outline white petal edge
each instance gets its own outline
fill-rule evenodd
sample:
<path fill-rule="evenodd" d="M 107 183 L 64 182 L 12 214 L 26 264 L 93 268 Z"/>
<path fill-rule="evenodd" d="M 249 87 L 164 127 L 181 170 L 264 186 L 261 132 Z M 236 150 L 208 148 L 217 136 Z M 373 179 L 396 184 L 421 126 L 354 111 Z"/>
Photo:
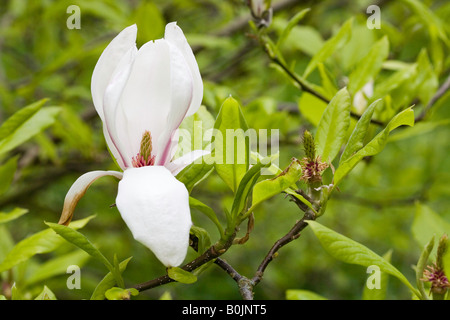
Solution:
<path fill-rule="evenodd" d="M 204 150 L 195 150 L 193 151 L 188 153 L 178 158 L 167 164 L 166 163 L 166 168 L 170 170 L 175 177 L 179 172 L 180 172 L 187 166 L 194 162 L 196 160 L 208 154 L 210 154 L 210 151 Z"/>
<path fill-rule="evenodd" d="M 78 202 L 83 196 L 92 183 L 99 178 L 105 176 L 112 176 L 118 179 L 122 179 L 123 175 L 121 172 L 115 171 L 92 171 L 84 174 L 77 179 L 72 185 L 65 197 L 63 210 L 58 224 L 68 225 L 72 218 L 76 206 Z"/>
<path fill-rule="evenodd" d="M 101 55 L 94 69 L 91 81 L 91 92 L 95 108 L 103 122 L 104 117 L 103 108 L 103 102 L 104 92 L 112 76 L 112 75 L 120 61 L 127 51 L 136 46 L 137 26 L 134 24 L 121 31 L 110 43 L 105 49 Z"/>
<path fill-rule="evenodd" d="M 180 265 L 185 258 L 189 244 L 189 232 L 192 225 L 189 204 L 189 194 L 183 183 L 177 180 L 167 168 L 160 166 L 148 166 L 139 168 L 130 168 L 125 170 L 123 178 L 119 183 L 118 194 L 116 200 L 116 204 L 123 219 L 132 233 L 134 238 L 151 250 L 160 261 L 167 267 L 174 267 Z"/>
<path fill-rule="evenodd" d="M 188 111 L 186 115 L 187 117 L 196 113 L 201 104 L 203 97 L 203 84 L 201 76 L 198 65 L 193 52 L 190 46 L 187 41 L 185 36 L 181 28 L 177 26 L 176 22 L 171 22 L 166 25 L 164 38 L 168 41 L 176 46 L 182 52 L 189 67 L 193 78 L 193 95 L 191 103 Z"/>

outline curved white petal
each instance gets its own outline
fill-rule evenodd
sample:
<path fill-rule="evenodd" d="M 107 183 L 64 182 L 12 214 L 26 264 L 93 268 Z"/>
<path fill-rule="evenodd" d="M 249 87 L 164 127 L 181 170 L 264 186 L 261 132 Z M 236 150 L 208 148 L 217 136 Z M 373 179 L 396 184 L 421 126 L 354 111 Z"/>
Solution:
<path fill-rule="evenodd" d="M 118 64 L 127 51 L 136 47 L 137 25 L 133 25 L 126 28 L 113 39 L 103 52 L 98 61 L 94 69 L 91 81 L 91 91 L 94 104 L 97 112 L 102 120 L 104 119 L 103 104 L 103 99 L 105 90 Z"/>
<path fill-rule="evenodd" d="M 171 158 L 173 144 L 171 142 L 174 138 L 175 131 L 177 130 L 189 110 L 193 95 L 193 78 L 188 65 L 183 55 L 178 48 L 169 42 L 168 43 L 170 50 L 170 92 L 171 96 L 170 109 L 168 112 L 166 122 L 166 128 L 163 135 L 159 138 L 158 142 L 160 151 L 157 155 L 156 159 L 156 163 L 160 165 L 165 165 Z"/>
<path fill-rule="evenodd" d="M 182 170 L 187 166 L 196 160 L 205 155 L 210 154 L 210 152 L 206 150 L 195 150 L 193 151 L 188 153 L 184 155 L 165 165 L 167 169 L 171 171 L 174 176 L 175 176 Z"/>
<path fill-rule="evenodd" d="M 186 117 L 196 113 L 201 104 L 203 97 L 203 84 L 201 76 L 197 62 L 191 48 L 188 43 L 186 39 L 182 30 L 177 25 L 175 21 L 166 25 L 164 38 L 168 41 L 174 45 L 180 50 L 184 57 L 188 65 L 192 75 L 193 79 L 193 95 L 188 112 L 187 111 Z"/>
<path fill-rule="evenodd" d="M 73 184 L 66 195 L 64 202 L 64 205 L 61 217 L 60 216 L 59 224 L 68 225 L 71 220 L 76 206 L 78 202 L 83 196 L 91 184 L 96 180 L 101 177 L 106 176 L 113 176 L 118 179 L 122 179 L 123 174 L 121 172 L 113 171 L 93 171 L 84 174 L 77 179 Z"/>
<path fill-rule="evenodd" d="M 117 111 L 123 113 L 123 119 L 128 123 L 127 134 L 128 138 L 126 143 L 131 151 L 127 157 L 133 157 L 139 152 L 142 135 L 147 130 L 151 132 L 153 144 L 153 150 L 155 154 L 160 153 L 157 142 L 166 130 L 166 121 L 171 102 L 171 77 L 170 52 L 169 45 L 163 40 L 156 40 L 158 41 L 145 43 L 139 50 L 135 58 L 126 84 L 121 96 Z M 116 117 L 120 117 L 118 113 Z"/>
<path fill-rule="evenodd" d="M 161 166 L 146 166 L 146 167 L 126 169 L 123 178 L 119 183 L 118 194 L 116 200 L 117 207 L 123 219 L 132 233 L 135 239 L 150 249 L 163 264 L 168 267 L 180 265 L 185 258 L 189 244 L 189 232 L 192 224 L 190 215 L 189 200 L 189 194 L 183 183 L 175 179 L 169 170 Z"/>
<path fill-rule="evenodd" d="M 137 53 L 136 48 L 131 48 L 123 57 L 116 68 L 110 82 L 105 90 L 104 101 L 104 131 L 106 128 L 105 137 L 109 135 L 109 144 L 110 150 L 116 149 L 119 155 L 112 154 L 120 159 L 119 164 L 123 170 L 131 166 L 131 160 L 133 156 L 135 156 L 134 150 L 130 148 L 128 139 L 129 123 L 127 122 L 122 108 L 121 99 L 122 94 L 129 77 L 134 59 Z"/>

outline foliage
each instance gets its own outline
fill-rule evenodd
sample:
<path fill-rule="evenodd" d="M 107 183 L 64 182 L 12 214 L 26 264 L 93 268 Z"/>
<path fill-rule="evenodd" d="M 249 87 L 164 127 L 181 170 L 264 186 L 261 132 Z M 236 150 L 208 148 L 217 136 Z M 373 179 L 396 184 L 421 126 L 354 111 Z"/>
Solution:
<path fill-rule="evenodd" d="M 345 4 L 338 1 L 272 1 L 273 13 L 251 13 L 245 1 L 111 1 L 42 1 L 8 0 L 0 5 L 0 299 L 13 299 L 225 299 L 248 298 L 247 289 L 259 299 L 450 299 L 450 294 L 430 293 L 431 281 L 423 281 L 428 267 L 438 260 L 444 273 L 449 277 L 450 250 L 444 250 L 445 234 L 450 234 L 448 149 L 450 90 L 450 24 L 450 2 L 437 0 L 381 1 L 381 29 L 368 29 L 366 8 L 372 3 L 363 0 Z M 183 29 L 197 59 L 204 82 L 203 107 L 180 125 L 186 135 L 180 135 L 178 156 L 198 145 L 213 152 L 187 167 L 176 176 L 189 189 L 192 220 L 191 247 L 184 266 L 165 269 L 151 252 L 134 240 L 113 204 L 117 190 L 117 180 L 107 179 L 97 181 L 79 203 L 70 226 L 57 225 L 66 192 L 80 174 L 97 168 L 117 169 L 106 148 L 100 120 L 93 107 L 90 92 L 90 78 L 97 59 L 110 40 L 125 27 L 137 23 L 138 45 L 163 36 L 165 23 L 176 21 Z M 311 132 L 318 158 L 309 160 L 325 163 L 318 182 L 304 179 L 306 157 L 302 141 L 305 130 Z M 269 142 L 274 129 L 279 129 L 279 152 L 262 153 L 246 134 L 247 129 L 267 130 Z M 67 6 L 74 4 L 81 8 L 81 29 L 67 29 Z M 375 265 L 381 270 L 381 290 L 368 290 L 368 267 Z M 68 288 L 68 266 L 81 267 L 81 289 Z M 218 134 L 205 139 L 195 133 L 216 129 L 224 138 L 230 129 L 236 142 L 230 150 Z M 213 161 L 220 155 L 234 163 Z M 158 283 L 179 282 L 167 287 Z"/>

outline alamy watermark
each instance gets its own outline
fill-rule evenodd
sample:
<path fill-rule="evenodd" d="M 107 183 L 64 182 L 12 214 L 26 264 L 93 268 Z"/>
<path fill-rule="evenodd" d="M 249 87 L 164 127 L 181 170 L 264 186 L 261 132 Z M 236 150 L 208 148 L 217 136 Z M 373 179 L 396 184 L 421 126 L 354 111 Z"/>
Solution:
<path fill-rule="evenodd" d="M 68 278 L 66 282 L 67 288 L 70 290 L 77 289 L 81 289 L 81 270 L 79 266 L 75 265 L 69 265 L 66 271 L 67 274 L 71 274 Z"/>
<path fill-rule="evenodd" d="M 261 175 L 273 175 L 274 171 L 269 169 L 270 165 L 279 166 L 279 129 L 261 129 L 257 130 L 251 128 L 244 131 L 243 129 L 226 129 L 225 134 L 220 130 L 213 128 L 207 130 L 203 132 L 202 125 L 202 121 L 194 121 L 193 131 L 181 128 L 178 129 L 178 134 L 174 135 L 174 144 L 178 142 L 179 148 L 174 158 L 178 158 L 195 150 L 205 150 L 209 152 L 208 156 L 194 159 L 195 155 L 193 153 L 191 159 L 184 159 L 186 164 L 193 162 L 199 164 L 203 162 L 207 164 L 246 164 L 253 165 L 259 162 L 266 167 L 261 168 Z"/>
<path fill-rule="evenodd" d="M 81 11 L 79 6 L 75 5 L 70 5 L 69 7 L 68 5 L 66 12 L 71 15 L 67 18 L 66 22 L 66 25 L 68 29 L 81 29 Z"/>
<path fill-rule="evenodd" d="M 380 29 L 381 27 L 381 10 L 379 6 L 375 5 L 371 5 L 367 8 L 366 12 L 367 14 L 371 14 L 368 18 L 366 24 L 368 29 Z"/>
<path fill-rule="evenodd" d="M 381 289 L 381 271 L 378 265 L 372 265 L 367 268 L 367 269 L 366 273 L 371 274 L 368 278 L 366 282 L 366 284 L 367 288 L 371 290 L 376 289 Z"/>

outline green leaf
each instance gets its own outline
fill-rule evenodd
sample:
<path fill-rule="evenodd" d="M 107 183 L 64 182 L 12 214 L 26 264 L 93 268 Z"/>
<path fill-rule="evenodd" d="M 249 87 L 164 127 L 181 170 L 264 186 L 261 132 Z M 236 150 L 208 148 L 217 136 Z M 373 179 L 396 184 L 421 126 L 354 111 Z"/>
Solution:
<path fill-rule="evenodd" d="M 348 89 L 350 93 L 354 94 L 364 86 L 368 82 L 374 79 L 381 69 L 383 62 L 387 59 L 389 52 L 389 42 L 387 36 L 385 36 L 374 44 L 368 54 L 364 58 L 360 60 L 355 68 L 349 76 L 349 80 Z"/>
<path fill-rule="evenodd" d="M 8 152 L 50 126 L 54 122 L 56 117 L 60 111 L 60 107 L 51 107 L 41 108 L 46 100 L 41 100 L 17 112 L 6 121 L 0 128 L 0 154 Z"/>
<path fill-rule="evenodd" d="M 416 284 L 422 296 L 422 299 L 426 300 L 430 300 L 429 296 L 428 295 L 425 291 L 424 284 L 422 280 L 424 271 L 428 264 L 428 260 L 431 253 L 433 249 L 435 242 L 435 237 L 434 235 L 428 243 L 423 249 L 420 257 L 416 266 Z"/>
<path fill-rule="evenodd" d="M 300 161 L 295 158 L 288 167 L 282 173 L 275 177 L 271 179 L 264 180 L 256 183 L 253 189 L 252 200 L 252 209 L 262 202 L 282 192 L 293 185 L 300 179 L 302 172 Z"/>
<path fill-rule="evenodd" d="M 358 121 L 349 139 L 340 159 L 340 163 L 344 161 L 351 157 L 354 153 L 361 149 L 364 145 L 364 139 L 368 130 L 370 125 L 371 119 L 375 110 L 381 99 L 380 99 L 373 102 L 366 110 Z"/>
<path fill-rule="evenodd" d="M 0 195 L 4 194 L 9 188 L 11 184 L 13 181 L 17 168 L 17 164 L 18 156 L 17 156 L 10 158 L 7 162 L 0 167 Z"/>
<path fill-rule="evenodd" d="M 66 274 L 67 268 L 71 265 L 76 265 L 82 267 L 90 257 L 86 252 L 79 250 L 72 252 L 64 255 L 58 256 L 46 262 L 39 266 L 25 281 L 27 287 L 43 281 L 58 275 Z"/>
<path fill-rule="evenodd" d="M 42 291 L 35 299 L 36 300 L 57 300 L 57 299 L 54 293 L 46 286 L 45 285 Z"/>
<path fill-rule="evenodd" d="M 108 289 L 105 293 L 105 295 L 106 299 L 111 300 L 129 300 L 131 296 L 136 296 L 139 294 L 138 290 L 137 290 L 133 288 L 125 289 L 116 287 L 112 287 L 114 288 Z"/>
<path fill-rule="evenodd" d="M 444 269 L 444 273 L 447 277 L 448 278 L 450 274 L 450 248 L 447 248 L 447 249 L 442 258 L 443 265 Z M 449 296 L 447 296 L 447 299 L 449 299 Z M 449 295 L 449 293 L 446 294 Z"/>
<path fill-rule="evenodd" d="M 360 161 L 365 157 L 375 155 L 382 151 L 387 142 L 388 138 L 390 132 L 396 128 L 403 125 L 414 126 L 414 113 L 412 108 L 407 108 L 395 116 L 388 124 L 384 130 L 383 130 L 368 143 L 355 154 L 346 160 L 340 163 L 335 173 L 334 178 L 334 187 L 336 187 L 339 183 L 356 165 Z"/>
<path fill-rule="evenodd" d="M 197 281 L 197 277 L 191 273 L 178 267 L 171 267 L 167 269 L 168 275 L 170 278 L 178 282 L 186 284 L 191 284 Z"/>
<path fill-rule="evenodd" d="M 335 52 L 342 48 L 345 43 L 350 39 L 352 27 L 353 19 L 350 19 L 342 26 L 338 33 L 331 38 L 325 42 L 321 49 L 316 53 L 310 61 L 305 70 L 305 71 L 302 77 L 306 79 L 311 72 L 315 69 L 319 62 L 323 62 Z"/>
<path fill-rule="evenodd" d="M 123 287 L 123 280 L 120 274 L 103 254 L 91 243 L 87 237 L 82 234 L 74 229 L 70 227 L 62 225 L 55 223 L 46 222 L 47 225 L 52 229 L 59 235 L 69 242 L 73 244 L 83 250 L 91 256 L 96 259 L 103 263 L 113 274 L 115 278 L 117 285 Z"/>
<path fill-rule="evenodd" d="M 13 283 L 12 287 L 11 288 L 11 300 L 25 300 L 23 296 L 21 291 L 18 288 L 16 284 L 17 283 Z"/>
<path fill-rule="evenodd" d="M 386 298 L 387 289 L 388 281 L 388 276 L 389 275 L 384 272 L 380 272 L 380 287 L 378 288 L 374 287 L 376 288 L 369 289 L 369 287 L 366 282 L 364 288 L 362 298 L 364 300 L 385 300 Z M 391 250 L 386 253 L 383 257 L 386 261 L 390 263 L 392 252 Z"/>
<path fill-rule="evenodd" d="M 248 127 L 238 102 L 230 96 L 222 105 L 216 120 L 214 128 L 217 130 L 215 135 L 214 148 L 212 154 L 216 171 L 221 178 L 230 188 L 233 192 L 237 191 L 240 182 L 247 171 L 249 166 L 249 138 L 245 136 Z"/>
<path fill-rule="evenodd" d="M 317 151 L 319 155 L 321 155 L 323 161 L 330 162 L 335 158 L 344 142 L 350 122 L 350 111 L 351 105 L 350 96 L 346 88 L 342 88 L 332 99 L 325 110 L 318 125 L 317 131 L 315 136 L 315 140 L 317 145 Z"/>
<path fill-rule="evenodd" d="M 319 240 L 323 248 L 332 256 L 337 259 L 346 263 L 359 265 L 367 267 L 375 265 L 380 268 L 380 270 L 397 278 L 411 290 L 415 294 L 420 298 L 420 293 L 413 287 L 402 273 L 388 262 L 388 261 L 361 244 L 338 233 L 322 225 L 315 221 L 307 221 L 316 236 Z"/>
<path fill-rule="evenodd" d="M 420 203 L 416 203 L 416 210 L 414 219 L 412 225 L 412 233 L 414 237 L 421 247 L 425 246 L 433 236 L 440 237 L 444 234 L 450 234 L 450 223 L 446 221 L 440 216 L 427 206 Z"/>
<path fill-rule="evenodd" d="M 223 233 L 223 229 L 213 209 L 212 209 L 208 206 L 197 199 L 190 197 L 189 198 L 189 203 L 190 207 L 198 210 L 207 216 L 217 227 L 222 237 Z"/>
<path fill-rule="evenodd" d="M 236 192 L 234 200 L 232 205 L 231 214 L 232 219 L 236 218 L 244 209 L 246 205 L 248 197 L 252 191 L 254 186 L 261 175 L 261 171 L 263 167 L 267 166 L 270 164 L 263 165 L 259 162 L 252 166 L 247 172 L 244 176 L 240 182 L 238 190 Z"/>
<path fill-rule="evenodd" d="M 215 119 L 205 106 L 201 106 L 195 114 L 185 118 L 181 124 L 178 131 L 179 133 L 179 139 L 177 151 L 174 157 L 175 159 L 190 152 L 194 150 L 205 150 L 210 142 L 208 139 L 204 139 L 207 133 L 210 129 L 214 128 Z"/>
<path fill-rule="evenodd" d="M 17 208 L 16 208 L 11 211 L 12 212 L 6 213 L 0 212 L 0 224 L 8 222 L 16 219 L 27 213 L 28 211 L 27 209 Z"/>
<path fill-rule="evenodd" d="M 187 189 L 190 193 L 195 186 L 209 176 L 214 169 L 214 165 L 210 164 L 203 160 L 206 157 L 210 157 L 208 154 L 201 159 L 201 163 L 197 163 L 197 160 L 187 166 L 181 171 L 177 174 L 176 178 L 183 183 L 184 183 Z"/>
<path fill-rule="evenodd" d="M 306 290 L 290 289 L 286 291 L 286 299 L 289 300 L 327 300 L 326 298 L 314 292 Z"/>
<path fill-rule="evenodd" d="M 0 265 L 0 272 L 7 270 L 37 254 L 41 254 L 50 252 L 56 249 L 65 242 L 64 240 L 50 229 L 47 229 L 34 234 L 16 244 L 13 248 L 7 255 L 4 260 Z M 71 222 L 70 227 L 75 229 L 79 229 L 85 226 L 94 216 L 92 216 L 84 219 Z"/>
<path fill-rule="evenodd" d="M 195 236 L 198 240 L 198 254 L 200 255 L 208 249 L 211 245 L 211 241 L 209 233 L 204 229 L 200 227 L 193 225 L 190 230 L 190 233 Z"/>
<path fill-rule="evenodd" d="M 104 300 L 106 291 L 115 285 L 116 281 L 114 276 L 110 271 L 99 283 L 96 287 L 90 299 L 91 300 Z M 121 273 L 123 273 L 132 257 L 130 257 L 119 263 L 119 269 Z"/>
<path fill-rule="evenodd" d="M 436 34 L 447 44 L 445 45 L 450 45 L 449 39 L 445 30 L 445 23 L 441 20 L 439 16 L 433 13 L 428 6 L 421 2 L 416 0 L 401 0 L 407 4 L 429 29 L 430 34 Z"/>
<path fill-rule="evenodd" d="M 289 35 L 292 30 L 304 17 L 310 10 L 310 8 L 306 8 L 299 12 L 292 18 L 289 21 L 287 25 L 283 30 L 277 42 L 276 46 L 279 48 L 280 46 L 286 39 Z"/>
<path fill-rule="evenodd" d="M 298 102 L 299 112 L 300 110 L 301 115 L 305 117 L 309 122 L 315 126 L 318 126 L 323 113 L 327 106 L 327 104 L 322 100 L 311 94 L 307 92 L 303 92 Z"/>

